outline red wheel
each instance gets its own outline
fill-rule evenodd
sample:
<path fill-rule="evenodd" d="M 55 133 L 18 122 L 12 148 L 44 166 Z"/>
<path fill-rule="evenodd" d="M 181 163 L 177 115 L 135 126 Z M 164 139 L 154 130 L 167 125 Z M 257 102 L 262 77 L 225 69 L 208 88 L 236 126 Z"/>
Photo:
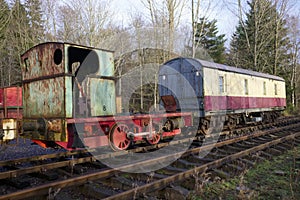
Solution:
<path fill-rule="evenodd" d="M 152 130 L 152 132 L 154 132 L 151 137 L 149 134 L 146 138 L 145 137 L 147 143 L 151 145 L 153 145 L 159 143 L 159 142 L 161 138 L 160 132 L 159 134 L 156 130 L 159 130 L 161 126 L 162 125 L 153 123 Z M 148 128 L 149 133 L 150 132 L 150 128 Z"/>
<path fill-rule="evenodd" d="M 112 128 L 109 134 L 110 143 L 111 147 L 115 150 L 126 150 L 130 145 L 130 139 L 127 138 L 127 134 L 129 131 L 129 129 L 127 125 L 123 124 L 115 124 Z"/>
<path fill-rule="evenodd" d="M 160 140 L 161 137 L 159 133 L 156 133 L 152 134 L 152 137 L 148 136 L 147 137 L 146 139 L 148 143 L 152 145 L 157 144 Z"/>

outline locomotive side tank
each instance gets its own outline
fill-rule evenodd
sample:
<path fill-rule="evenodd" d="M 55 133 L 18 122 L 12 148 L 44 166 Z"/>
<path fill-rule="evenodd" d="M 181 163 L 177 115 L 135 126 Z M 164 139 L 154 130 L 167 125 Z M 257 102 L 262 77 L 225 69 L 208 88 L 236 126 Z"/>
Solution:
<path fill-rule="evenodd" d="M 175 98 L 177 102 L 184 102 L 189 103 L 189 99 L 196 98 L 200 106 L 196 107 L 192 105 L 180 105 L 186 108 L 188 108 L 196 113 L 201 118 L 200 123 L 204 133 L 208 127 L 208 123 L 211 116 L 218 115 L 226 115 L 225 124 L 232 129 L 239 123 L 248 123 L 260 121 L 267 121 L 274 120 L 278 115 L 278 113 L 284 109 L 286 105 L 285 81 L 281 77 L 239 68 L 224 65 L 197 59 L 187 58 L 177 58 L 167 62 L 160 68 L 159 77 L 159 81 L 164 87 L 159 87 L 160 97 L 176 95 Z M 190 84 L 194 91 L 186 91 L 184 85 L 180 84 L 183 78 Z M 179 104 L 177 104 L 177 110 L 181 109 Z"/>

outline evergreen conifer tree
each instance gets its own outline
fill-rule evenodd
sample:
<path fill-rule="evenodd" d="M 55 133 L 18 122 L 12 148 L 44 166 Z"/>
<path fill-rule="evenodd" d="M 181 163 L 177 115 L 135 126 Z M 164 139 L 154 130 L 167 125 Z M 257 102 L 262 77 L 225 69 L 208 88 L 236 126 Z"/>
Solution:
<path fill-rule="evenodd" d="M 31 38 L 33 46 L 34 44 L 35 46 L 38 42 L 39 43 L 44 40 L 44 21 L 42 18 L 41 1 L 39 0 L 26 0 L 24 4 L 28 14 L 30 26 L 29 34 Z"/>
<path fill-rule="evenodd" d="M 221 63 L 225 63 L 225 41 L 226 43 L 225 35 L 223 34 L 218 35 L 217 22 L 217 20 L 208 21 L 208 19 L 206 18 L 200 18 L 200 22 L 196 23 L 195 42 L 199 48 L 204 50 L 196 52 L 196 56 L 197 58 L 206 59 L 209 57 L 213 59 L 214 62 Z"/>
<path fill-rule="evenodd" d="M 239 22 L 235 32 L 232 37 L 230 48 L 229 60 L 231 65 L 233 65 L 245 68 L 272 74 L 279 75 L 281 68 L 285 61 L 286 55 L 286 45 L 288 44 L 287 33 L 285 26 L 285 21 L 279 15 L 275 7 L 270 0 L 253 0 L 248 3 L 250 9 L 246 16 L 245 22 Z"/>

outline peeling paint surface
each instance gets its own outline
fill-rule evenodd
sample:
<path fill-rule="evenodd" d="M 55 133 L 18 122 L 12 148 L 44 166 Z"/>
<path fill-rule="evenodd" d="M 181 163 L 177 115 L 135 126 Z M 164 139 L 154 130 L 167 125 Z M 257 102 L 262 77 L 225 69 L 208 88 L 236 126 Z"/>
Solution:
<path fill-rule="evenodd" d="M 57 77 L 55 78 L 42 80 L 24 84 L 24 94 L 23 92 L 24 98 L 24 117 L 29 118 L 38 118 L 42 117 L 46 118 L 59 117 L 64 117 L 66 113 L 65 108 L 64 87 L 65 89 L 64 82 L 64 77 Z"/>
<path fill-rule="evenodd" d="M 64 57 L 63 44 L 59 43 L 44 43 L 46 44 L 39 45 L 29 50 L 24 54 L 22 56 L 23 63 L 22 68 L 22 74 L 23 80 L 27 80 L 44 77 L 46 76 L 50 76 L 59 74 L 64 73 L 64 61 L 62 58 Z M 59 52 L 61 52 L 61 55 L 59 55 Z M 60 59 L 61 57 L 61 63 L 60 61 L 59 63 Z"/>
<path fill-rule="evenodd" d="M 116 113 L 115 94 L 115 88 L 114 81 L 110 80 L 102 79 L 91 78 L 90 83 L 90 87 L 91 111 L 91 115 L 94 116 L 98 116 L 113 115 Z"/>

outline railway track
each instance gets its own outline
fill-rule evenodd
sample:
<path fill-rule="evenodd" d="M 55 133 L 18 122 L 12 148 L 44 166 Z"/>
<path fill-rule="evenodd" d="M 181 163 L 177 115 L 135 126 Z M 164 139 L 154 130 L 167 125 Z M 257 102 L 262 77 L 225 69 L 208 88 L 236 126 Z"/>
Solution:
<path fill-rule="evenodd" d="M 181 182 L 205 171 L 211 171 L 219 176 L 226 176 L 230 173 L 218 168 L 230 168 L 236 171 L 241 170 L 239 164 L 234 164 L 237 160 L 244 166 L 255 163 L 255 159 L 261 159 L 260 154 L 271 156 L 274 152 L 277 153 L 287 148 L 286 141 L 293 141 L 298 145 L 300 142 L 300 127 L 298 118 L 292 118 L 272 124 L 235 130 L 244 135 L 242 136 L 229 139 L 224 138 L 218 142 L 199 147 L 199 142 L 194 142 L 191 148 L 183 152 L 177 150 L 178 145 L 186 145 L 190 139 L 185 139 L 164 143 L 149 147 L 139 147 L 131 151 L 121 152 L 95 154 L 91 156 L 84 150 L 82 151 L 70 152 L 40 156 L 0 162 L 0 165 L 3 170 L 0 174 L 0 178 L 2 182 L 11 184 L 9 191 L 5 188 L 1 194 L 0 199 L 19 199 L 30 198 L 34 196 L 53 195 L 58 194 L 60 190 L 64 188 L 77 186 L 92 182 L 97 189 L 96 192 L 92 185 L 87 188 L 89 194 L 93 193 L 95 197 L 99 198 L 116 199 L 131 199 L 134 197 L 146 196 L 143 194 L 161 190 L 175 183 Z M 174 147 L 165 151 L 157 152 L 157 156 L 152 159 L 135 159 L 135 152 L 156 152 L 155 149 L 173 145 Z M 138 174 L 133 172 L 150 168 L 171 159 L 177 160 L 170 165 L 157 170 Z M 96 160 L 106 161 L 104 159 L 111 159 L 119 161 L 111 168 L 105 166 Z M 29 184 L 24 184 L 24 180 L 28 180 Z M 128 161 L 128 155 L 133 156 Z M 205 140 L 214 140 L 209 137 Z M 254 131 L 253 135 L 249 133 Z M 35 182 L 39 184 L 31 184 Z"/>

